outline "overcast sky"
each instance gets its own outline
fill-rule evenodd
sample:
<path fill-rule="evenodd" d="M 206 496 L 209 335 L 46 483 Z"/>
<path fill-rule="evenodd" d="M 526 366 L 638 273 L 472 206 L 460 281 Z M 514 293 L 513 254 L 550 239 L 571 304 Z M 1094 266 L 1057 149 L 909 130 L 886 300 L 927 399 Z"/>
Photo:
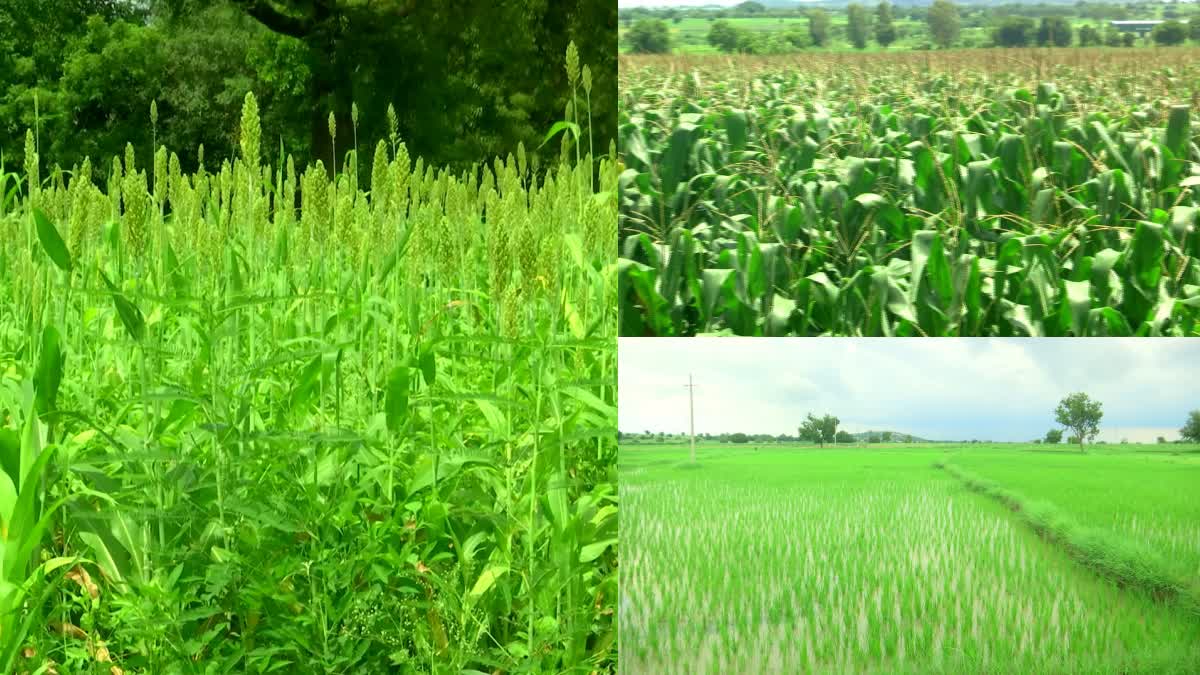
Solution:
<path fill-rule="evenodd" d="M 623 432 L 686 432 L 688 425 L 687 379 L 690 372 L 696 384 L 696 433 L 746 432 L 795 434 L 799 422 L 808 412 L 835 414 L 847 431 L 890 430 L 935 440 L 1029 441 L 1055 426 L 1053 411 L 1060 398 L 1082 390 L 1103 403 L 1100 440 L 1152 442 L 1160 435 L 1175 440 L 1189 410 L 1200 409 L 1200 339 L 1014 339 L 620 338 L 619 343 L 619 425 Z"/>

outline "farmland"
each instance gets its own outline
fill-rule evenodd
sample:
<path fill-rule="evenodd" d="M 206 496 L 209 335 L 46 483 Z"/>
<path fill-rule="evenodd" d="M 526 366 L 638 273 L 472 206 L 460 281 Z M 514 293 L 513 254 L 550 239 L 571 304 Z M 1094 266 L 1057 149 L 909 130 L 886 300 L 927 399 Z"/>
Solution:
<path fill-rule="evenodd" d="M 622 57 L 620 79 L 620 149 L 626 168 L 620 178 L 620 335 L 1056 336 L 1193 336 L 1200 330 L 1200 237 L 1195 233 L 1200 212 L 1196 50 L 1169 50 L 1150 60 L 1108 50 L 1071 49 L 778 57 Z"/>
<path fill-rule="evenodd" d="M 359 155 L 354 129 L 328 121 L 338 170 L 332 181 L 324 163 L 298 167 L 260 132 L 257 101 L 245 96 L 237 156 L 185 174 L 176 155 L 161 147 L 148 167 L 137 163 L 132 145 L 124 157 L 97 157 L 65 172 L 39 156 L 36 131 L 27 136 L 24 171 L 0 174 L 0 396 L 0 672 L 145 673 L 612 671 L 616 663 L 615 289 L 616 158 L 589 155 L 586 116 L 553 140 L 537 171 L 533 153 L 520 152 L 461 171 L 429 165 L 409 153 L 390 111 L 391 135 Z M 583 112 L 592 81 L 571 56 L 568 74 Z"/>
<path fill-rule="evenodd" d="M 1196 494 L 1156 483 L 1170 467 L 1179 483 L 1197 484 L 1195 446 L 1174 446 L 1169 453 L 1146 447 L 1069 458 L 1104 462 L 1093 480 L 1105 480 L 1109 494 L 1129 491 L 1125 501 L 1113 501 L 1084 487 L 1059 500 L 1076 477 L 1087 478 L 1083 465 L 1069 466 L 1065 451 L 1036 451 L 1040 446 L 933 446 L 833 449 L 768 446 L 738 449 L 728 445 L 700 446 L 693 466 L 685 446 L 622 446 L 619 452 L 623 521 L 620 620 L 623 668 L 631 672 L 1193 672 L 1200 663 L 1200 651 L 1194 638 L 1200 618 L 1184 597 L 1158 594 L 1124 578 L 1116 579 L 1024 519 L 1024 513 L 971 488 L 947 468 L 996 476 L 1012 494 L 1024 490 L 1105 529 L 1093 537 L 1159 548 L 1165 541 L 1115 525 L 1135 512 L 1195 522 Z M 1055 486 L 1017 480 L 1058 465 Z"/>

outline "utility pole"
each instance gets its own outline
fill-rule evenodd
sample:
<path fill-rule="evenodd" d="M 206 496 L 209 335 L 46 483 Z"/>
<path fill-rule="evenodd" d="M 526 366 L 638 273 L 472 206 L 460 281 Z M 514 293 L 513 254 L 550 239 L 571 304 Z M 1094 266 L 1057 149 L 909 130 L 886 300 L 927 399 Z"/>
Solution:
<path fill-rule="evenodd" d="M 689 373 L 689 382 L 686 386 L 689 390 L 689 419 L 691 447 L 691 460 L 694 464 L 696 460 L 695 449 L 694 416 L 694 390 L 695 386 L 692 381 L 692 375 Z"/>

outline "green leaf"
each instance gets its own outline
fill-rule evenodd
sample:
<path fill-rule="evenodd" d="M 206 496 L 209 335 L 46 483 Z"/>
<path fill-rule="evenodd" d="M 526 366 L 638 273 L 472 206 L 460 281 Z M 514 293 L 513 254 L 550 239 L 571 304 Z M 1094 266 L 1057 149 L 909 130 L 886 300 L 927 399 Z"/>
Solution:
<path fill-rule="evenodd" d="M 410 380 L 410 368 L 405 362 L 392 369 L 388 379 L 385 400 L 385 415 L 387 427 L 392 433 L 398 433 L 402 426 L 408 411 L 408 407 Z"/>
<path fill-rule="evenodd" d="M 1127 263 L 1135 286 L 1147 294 L 1154 292 L 1162 275 L 1162 265 L 1164 256 L 1163 233 L 1163 226 L 1149 221 L 1139 221 L 1129 248 Z"/>
<path fill-rule="evenodd" d="M 66 245 L 55 227 L 40 209 L 34 208 L 32 214 L 40 243 L 50 259 L 64 272 L 70 272 L 72 268 L 72 261 Z"/>
<path fill-rule="evenodd" d="M 118 313 L 128 333 L 135 341 L 140 343 L 144 335 L 145 323 L 142 313 L 137 307 L 127 300 L 101 269 L 99 273 L 106 286 L 109 290 Z"/>
<path fill-rule="evenodd" d="M 577 140 L 580 136 L 580 129 L 578 125 L 574 123 L 566 121 L 559 121 L 552 126 L 545 136 L 544 140 L 538 148 L 539 149 L 548 143 L 559 133 L 565 130 L 570 131 Z"/>
<path fill-rule="evenodd" d="M 421 352 L 419 359 L 419 366 L 426 386 L 432 386 L 436 378 L 436 358 L 434 348 L 431 346 Z"/>
<path fill-rule="evenodd" d="M 60 346 L 60 340 L 59 333 L 51 323 L 42 330 L 42 344 L 34 377 L 34 381 L 36 392 L 36 407 L 39 413 L 43 414 L 56 410 L 56 399 L 62 376 L 64 359 Z"/>
<path fill-rule="evenodd" d="M 482 595 L 494 585 L 497 580 L 509 571 L 508 565 L 493 565 L 484 570 L 480 575 L 470 591 L 470 596 L 474 597 L 478 597 Z"/>
<path fill-rule="evenodd" d="M 612 538 L 593 543 L 582 547 L 579 559 L 579 563 L 590 563 L 596 559 L 610 546 L 618 545 L 618 538 Z"/>

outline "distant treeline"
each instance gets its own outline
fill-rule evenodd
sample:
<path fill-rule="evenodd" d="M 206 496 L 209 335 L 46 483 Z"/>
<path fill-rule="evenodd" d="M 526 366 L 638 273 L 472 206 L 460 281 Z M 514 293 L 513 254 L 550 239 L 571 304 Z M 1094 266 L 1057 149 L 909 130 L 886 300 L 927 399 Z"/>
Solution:
<path fill-rule="evenodd" d="M 958 47 L 1096 46 L 1133 47 L 1141 34 L 1122 31 L 1108 24 L 1117 20 L 1157 20 L 1163 23 L 1144 35 L 1143 42 L 1163 46 L 1182 45 L 1190 40 L 1200 44 L 1200 6 L 1153 3 L 1038 3 L 957 4 L 951 0 L 938 0 L 925 4 L 878 2 L 824 3 L 820 6 L 770 7 L 751 1 L 726 9 L 699 8 L 623 9 L 618 14 L 624 28 L 623 45 L 634 53 L 667 53 L 677 48 L 681 51 L 714 50 L 727 53 L 782 54 L 810 48 L 867 47 L 924 49 Z M 693 20 L 686 40 L 674 35 L 670 28 L 687 20 Z M 702 38 L 693 22 L 706 21 L 709 27 Z M 755 20 L 752 27 L 744 21 L 736 24 L 730 20 Z"/>

